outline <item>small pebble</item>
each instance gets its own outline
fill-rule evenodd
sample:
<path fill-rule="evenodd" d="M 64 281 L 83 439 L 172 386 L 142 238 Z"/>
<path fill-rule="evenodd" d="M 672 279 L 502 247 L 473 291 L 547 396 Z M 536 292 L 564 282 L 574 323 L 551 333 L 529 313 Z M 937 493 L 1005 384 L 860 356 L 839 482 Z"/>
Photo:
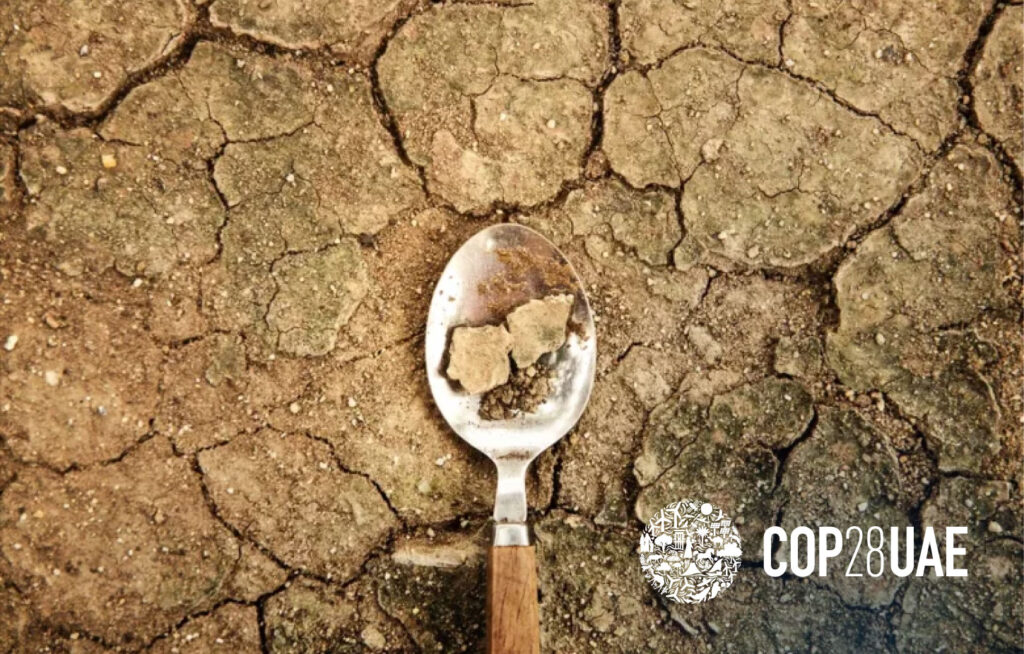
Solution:
<path fill-rule="evenodd" d="M 65 166 L 61 165 L 57 165 L 59 166 L 56 166 L 55 170 L 57 174 L 62 176 L 68 174 L 68 170 Z"/>
<path fill-rule="evenodd" d="M 60 381 L 60 375 L 57 371 L 53 370 L 47 370 L 44 374 L 45 381 L 49 386 L 54 387 L 58 385 Z"/>
<path fill-rule="evenodd" d="M 289 406 L 289 411 L 293 414 L 298 414 L 301 408 L 300 404 L 297 402 L 292 402 Z"/>
<path fill-rule="evenodd" d="M 547 122 L 547 127 L 550 129 L 554 129 L 557 125 L 556 121 L 553 119 L 549 119 Z"/>
<path fill-rule="evenodd" d="M 101 162 L 104 168 L 109 169 L 114 169 L 117 165 L 117 160 L 114 154 L 109 153 L 105 153 L 101 155 Z"/>
<path fill-rule="evenodd" d="M 376 651 L 383 650 L 387 645 L 387 641 L 384 635 L 374 625 L 369 625 L 361 631 L 360 636 L 365 646 L 371 650 Z"/>
<path fill-rule="evenodd" d="M 18 336 L 15 334 L 10 334 L 6 339 L 4 343 L 4 349 L 9 352 L 14 349 L 18 342 Z"/>

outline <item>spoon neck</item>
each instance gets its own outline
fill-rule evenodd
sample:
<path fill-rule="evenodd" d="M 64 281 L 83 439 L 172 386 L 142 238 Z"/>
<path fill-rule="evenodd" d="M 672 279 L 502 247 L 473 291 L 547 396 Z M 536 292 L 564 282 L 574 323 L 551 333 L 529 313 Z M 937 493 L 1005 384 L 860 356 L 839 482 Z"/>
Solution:
<path fill-rule="evenodd" d="M 495 461 L 497 468 L 497 489 L 494 514 L 495 526 L 495 546 L 508 546 L 529 545 L 529 540 L 526 526 L 527 518 L 526 473 L 532 459 L 518 458 L 502 458 Z"/>
<path fill-rule="evenodd" d="M 493 545 L 497 547 L 526 546 L 530 545 L 529 535 L 527 525 L 523 523 L 495 523 Z"/>

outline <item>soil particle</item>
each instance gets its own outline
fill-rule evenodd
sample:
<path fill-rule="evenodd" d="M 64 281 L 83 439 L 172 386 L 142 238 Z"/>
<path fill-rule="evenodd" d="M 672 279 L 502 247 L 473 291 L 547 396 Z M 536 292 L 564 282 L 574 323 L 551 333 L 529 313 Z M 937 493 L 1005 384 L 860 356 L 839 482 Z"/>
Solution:
<path fill-rule="evenodd" d="M 486 420 L 499 420 L 510 419 L 523 413 L 531 413 L 547 399 L 551 388 L 550 384 L 554 369 L 538 363 L 515 371 L 508 382 L 486 393 L 481 400 L 479 415 Z"/>

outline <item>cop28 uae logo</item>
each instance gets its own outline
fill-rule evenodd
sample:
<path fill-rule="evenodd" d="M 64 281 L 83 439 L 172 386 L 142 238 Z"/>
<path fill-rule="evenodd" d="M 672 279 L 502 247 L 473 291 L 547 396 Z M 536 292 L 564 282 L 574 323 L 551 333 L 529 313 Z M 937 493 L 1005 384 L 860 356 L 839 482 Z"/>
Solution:
<path fill-rule="evenodd" d="M 733 583 L 734 576 L 740 565 L 741 552 L 739 535 L 731 519 L 710 503 L 691 500 L 683 500 L 667 506 L 651 518 L 641 537 L 639 551 L 641 568 L 648 582 L 667 599 L 685 603 L 699 603 L 715 597 Z"/>

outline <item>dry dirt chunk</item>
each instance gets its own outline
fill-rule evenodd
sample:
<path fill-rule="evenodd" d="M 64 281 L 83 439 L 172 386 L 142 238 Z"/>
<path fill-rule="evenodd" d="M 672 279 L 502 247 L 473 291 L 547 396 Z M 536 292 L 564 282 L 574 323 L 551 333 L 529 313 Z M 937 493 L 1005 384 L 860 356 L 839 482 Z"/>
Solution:
<path fill-rule="evenodd" d="M 1019 645 L 1019 635 L 1024 625 L 1024 613 L 1018 591 L 1022 583 L 1020 530 L 1021 520 L 1019 495 L 1013 496 L 1010 483 L 953 477 L 942 478 L 938 489 L 922 508 L 922 523 L 934 525 L 966 525 L 969 533 L 957 537 L 957 545 L 966 548 L 966 556 L 957 557 L 957 566 L 968 570 L 968 577 L 958 578 L 912 577 L 902 600 L 903 613 L 894 618 L 895 641 L 900 654 L 921 654 L 945 648 L 951 651 L 1009 651 Z M 940 544 L 945 541 L 943 529 L 936 529 Z"/>
<path fill-rule="evenodd" d="M 329 49 L 333 54 L 367 65 L 380 43 L 396 20 L 417 4 L 415 0 L 386 0 L 382 2 L 367 0 L 339 3 L 322 0 L 299 2 L 295 0 L 274 0 L 258 3 L 245 0 L 216 0 L 210 6 L 210 19 L 214 26 L 227 28 L 237 34 L 242 34 L 289 49 L 306 50 Z"/>
<path fill-rule="evenodd" d="M 0 60 L 4 63 L 0 81 L 0 105 L 27 106 L 38 104 L 62 108 L 72 112 L 94 113 L 112 99 L 131 74 L 152 67 L 172 54 L 183 43 L 185 31 L 194 17 L 194 10 L 184 0 L 146 0 L 128 5 L 112 5 L 80 1 L 69 3 L 52 0 L 13 0 L 0 7 Z"/>
<path fill-rule="evenodd" d="M 260 651 L 260 638 L 257 611 L 256 607 L 229 603 L 210 614 L 193 619 L 176 628 L 169 634 L 156 641 L 147 651 L 156 654 L 243 654 Z"/>
<path fill-rule="evenodd" d="M 315 356 L 324 354 L 333 349 L 339 328 L 346 323 L 365 294 L 368 282 L 365 267 L 359 247 L 352 238 L 322 251 L 290 255 L 273 266 L 273 276 L 279 289 L 269 307 L 266 323 L 279 332 L 278 350 L 299 356 Z"/>
<path fill-rule="evenodd" d="M 28 228 L 39 230 L 55 253 L 57 268 L 70 275 L 114 267 L 124 275 L 160 275 L 181 264 L 202 263 L 213 258 L 217 251 L 216 232 L 224 220 L 224 211 L 204 171 L 168 164 L 151 158 L 145 147 L 105 142 L 85 128 L 63 130 L 45 120 L 23 134 L 21 175 L 28 193 L 25 215 Z"/>
<path fill-rule="evenodd" d="M 55 272 L 46 270 L 41 277 L 14 274 L 2 298 L 0 339 L 16 334 L 18 343 L 9 351 L 0 351 L 0 430 L 12 452 L 20 459 L 44 463 L 63 469 L 75 464 L 83 465 L 116 458 L 151 430 L 150 423 L 158 398 L 160 351 L 141 327 L 141 312 L 128 301 L 124 305 L 82 297 L 82 291 Z M 88 293 L 98 297 L 103 293 L 94 284 Z M 25 295 L 11 292 L 16 286 L 31 291 Z"/>
<path fill-rule="evenodd" d="M 1024 168 L 1024 71 L 1024 38 L 1021 27 L 1024 22 L 1024 8 L 1011 6 L 1006 8 L 995 24 L 992 31 L 987 38 L 983 52 L 974 72 L 974 108 L 982 127 L 1002 142 L 1007 151 L 1014 159 L 1018 167 Z"/>
<path fill-rule="evenodd" d="M 567 321 L 573 305 L 574 297 L 570 295 L 556 295 L 538 300 L 534 299 L 512 311 L 506 318 L 512 340 L 512 356 L 518 368 L 524 369 L 534 364 L 540 356 L 558 349 L 565 343 Z"/>
<path fill-rule="evenodd" d="M 109 642 L 135 649 L 178 623 L 188 615 L 205 610 L 237 592 L 236 579 L 253 562 L 243 555 L 241 546 L 209 512 L 199 485 L 186 460 L 173 456 L 167 442 L 156 437 L 117 463 L 61 476 L 36 468 L 26 470 L 4 492 L 0 506 L 0 536 L 16 582 L 42 618 L 53 623 L 82 629 Z M 266 592 L 274 586 L 266 586 L 255 593 Z"/>
<path fill-rule="evenodd" d="M 607 8 L 589 0 L 546 0 L 528 5 L 504 7 L 454 5 L 413 17 L 393 38 L 379 64 L 380 83 L 389 108 L 396 118 L 410 159 L 424 168 L 429 186 L 461 211 L 483 212 L 496 203 L 533 205 L 553 197 L 564 182 L 580 176 L 580 160 L 589 143 L 593 100 L 590 88 L 597 83 L 607 63 Z"/>
<path fill-rule="evenodd" d="M 813 435 L 795 446 L 787 460 L 780 488 L 782 509 L 781 526 L 789 532 L 799 525 L 823 524 L 841 526 L 859 525 L 865 532 L 873 525 L 883 525 L 888 540 L 890 527 L 904 528 L 911 525 L 908 516 L 901 508 L 901 485 L 895 451 L 882 436 L 874 432 L 856 413 L 822 408 Z M 860 568 L 861 576 L 829 575 L 820 582 L 834 589 L 846 604 L 853 606 L 883 607 L 890 604 L 904 581 L 893 575 L 872 576 Z M 790 561 L 789 542 L 782 544 L 775 557 L 779 561 Z"/>
<path fill-rule="evenodd" d="M 302 435 L 282 435 L 267 429 L 257 433 L 236 438 L 228 445 L 200 452 L 199 461 L 212 497 L 224 519 L 272 551 L 288 565 L 329 578 L 344 580 L 354 575 L 369 552 L 384 539 L 397 522 L 384 499 L 367 478 L 340 470 L 327 444 Z"/>
<path fill-rule="evenodd" d="M 746 66 L 720 53 L 698 48 L 679 53 L 645 74 L 630 72 L 614 80 L 605 97 L 606 127 L 603 146 L 612 167 L 636 187 L 657 184 L 677 187 L 686 182 L 681 204 L 687 234 L 675 254 L 675 265 L 685 268 L 700 260 L 722 265 L 795 266 L 808 263 L 843 242 L 857 227 L 868 223 L 893 204 L 918 173 L 923 158 L 912 140 L 896 135 L 872 118 L 859 116 L 839 106 L 809 84 L 761 67 Z"/>
<path fill-rule="evenodd" d="M 787 3 L 782 0 L 763 2 L 752 0 L 737 0 L 710 2 L 700 2 L 696 0 L 626 0 L 619 5 L 619 24 L 624 49 L 631 59 L 642 64 L 653 64 L 683 47 L 691 47 L 696 44 L 720 47 L 744 59 L 773 64 L 778 63 L 780 28 L 789 13 Z"/>
<path fill-rule="evenodd" d="M 503 326 L 484 326 L 480 327 L 458 327 L 453 331 L 449 356 L 450 360 L 446 373 L 449 378 L 459 382 L 468 393 L 473 394 L 483 393 L 507 382 L 510 374 L 510 367 L 508 355 L 512 345 L 512 338 Z"/>
<path fill-rule="evenodd" d="M 267 599 L 264 611 L 267 648 L 273 654 L 290 654 L 294 652 L 335 652 L 339 654 L 361 654 L 367 651 L 407 651 L 413 647 L 400 625 L 383 613 L 377 603 L 373 588 L 358 582 L 339 590 L 314 581 L 301 579 L 295 581 L 285 590 Z"/>
<path fill-rule="evenodd" d="M 942 139 L 956 127 L 959 92 L 956 78 L 968 47 L 977 35 L 979 27 L 991 5 L 980 0 L 915 4 L 888 0 L 867 5 L 818 3 L 813 0 L 799 0 L 793 3 L 793 16 L 786 24 L 783 39 L 784 62 L 794 73 L 809 77 L 823 84 L 859 110 L 874 114 L 899 131 L 910 135 L 929 149 L 937 148 Z"/>
<path fill-rule="evenodd" d="M 882 390 L 909 416 L 920 423 L 942 470 L 986 471 L 1010 426 L 999 418 L 1013 412 L 996 406 L 993 376 L 991 349 L 974 330 L 949 327 L 1015 315 L 1001 282 L 1010 264 L 1008 250 L 1020 249 L 1009 188 L 1003 183 L 999 164 L 987 150 L 972 146 L 958 146 L 933 169 L 922 192 L 909 200 L 891 225 L 870 234 L 834 277 L 841 325 L 827 340 L 828 362 L 845 384 L 859 390 Z"/>

